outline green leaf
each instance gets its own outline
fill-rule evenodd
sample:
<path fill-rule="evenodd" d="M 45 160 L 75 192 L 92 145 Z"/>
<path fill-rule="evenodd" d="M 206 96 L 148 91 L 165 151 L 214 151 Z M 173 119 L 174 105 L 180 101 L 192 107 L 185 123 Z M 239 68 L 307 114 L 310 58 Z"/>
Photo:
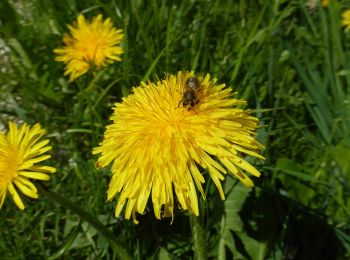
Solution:
<path fill-rule="evenodd" d="M 245 187 L 239 182 L 236 181 L 231 178 L 227 178 L 225 188 L 225 192 L 228 193 L 224 204 L 225 210 L 225 214 L 222 218 L 221 223 L 221 233 L 218 250 L 218 259 L 226 259 L 226 253 L 225 246 L 232 252 L 234 259 L 245 259 L 249 256 L 252 260 L 264 259 L 266 255 L 266 243 L 261 242 L 249 236 L 245 231 L 241 217 L 239 213 L 242 209 L 245 202 L 251 190 Z"/>
<path fill-rule="evenodd" d="M 169 255 L 167 250 L 163 247 L 161 247 L 158 253 L 158 255 L 157 259 L 162 260 L 169 260 L 171 259 Z"/>
<path fill-rule="evenodd" d="M 350 138 L 344 138 L 337 144 L 333 151 L 334 158 L 339 166 L 342 170 L 344 174 L 348 177 L 348 181 L 350 181 L 350 159 L 349 161 L 350 155 Z"/>
<path fill-rule="evenodd" d="M 300 169 L 297 163 L 294 161 L 290 159 L 286 158 L 279 158 L 276 164 L 276 167 L 278 170 L 299 171 Z"/>

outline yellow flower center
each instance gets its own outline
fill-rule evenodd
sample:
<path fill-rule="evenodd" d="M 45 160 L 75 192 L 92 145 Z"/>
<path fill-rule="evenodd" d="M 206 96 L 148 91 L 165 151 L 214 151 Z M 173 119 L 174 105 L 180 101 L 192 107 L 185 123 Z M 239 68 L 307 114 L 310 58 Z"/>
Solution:
<path fill-rule="evenodd" d="M 19 152 L 16 148 L 12 147 L 12 148 L 8 149 L 7 153 L 0 156 L 0 166 L 1 164 L 0 171 L 0 184 L 2 185 L 6 185 L 11 182 L 13 181 L 13 179 L 17 177 L 17 173 L 18 167 L 20 164 Z"/>

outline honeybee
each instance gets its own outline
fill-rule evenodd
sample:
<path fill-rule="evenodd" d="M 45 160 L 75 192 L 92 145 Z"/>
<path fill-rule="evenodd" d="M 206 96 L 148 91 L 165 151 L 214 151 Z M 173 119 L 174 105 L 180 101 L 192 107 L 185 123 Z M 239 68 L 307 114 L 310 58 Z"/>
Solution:
<path fill-rule="evenodd" d="M 183 93 L 182 99 L 180 101 L 178 105 L 178 108 L 182 102 L 182 104 L 183 107 L 187 107 L 189 111 L 190 110 L 193 109 L 194 106 L 199 103 L 198 96 L 198 91 L 200 90 L 201 86 L 200 82 L 199 81 L 197 78 L 192 76 L 193 77 L 190 77 L 186 80 L 184 88 L 185 90 Z"/>

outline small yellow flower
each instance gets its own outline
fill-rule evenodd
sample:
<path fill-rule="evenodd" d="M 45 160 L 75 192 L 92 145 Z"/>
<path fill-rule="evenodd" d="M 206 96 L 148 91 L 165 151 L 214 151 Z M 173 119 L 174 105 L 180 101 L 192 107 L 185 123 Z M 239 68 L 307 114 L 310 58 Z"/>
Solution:
<path fill-rule="evenodd" d="M 108 200 L 112 200 L 120 192 L 115 212 L 117 218 L 126 203 L 125 218 L 129 219 L 131 215 L 136 223 L 136 213 L 143 214 L 149 197 L 152 199 L 155 216 L 159 219 L 163 217 L 173 217 L 174 201 L 174 191 L 182 208 L 189 211 L 198 216 L 199 212 L 196 187 L 205 199 L 202 185 L 205 181 L 203 175 L 204 169 L 208 172 L 219 191 L 221 198 L 225 198 L 221 183 L 228 171 L 234 175 L 246 186 L 250 188 L 254 185 L 252 181 L 244 172 L 260 177 L 260 173 L 250 164 L 241 157 L 245 154 L 264 159 L 258 153 L 263 147 L 255 138 L 255 131 L 258 126 L 258 118 L 249 115 L 249 111 L 237 107 L 245 105 L 246 101 L 232 98 L 232 90 L 223 84 L 216 85 L 216 79 L 211 79 L 209 75 L 203 77 L 197 76 L 200 87 L 192 103 L 188 102 L 184 98 L 186 80 L 193 76 L 193 72 L 180 72 L 176 75 L 171 75 L 156 83 L 149 82 L 133 89 L 133 94 L 123 99 L 123 103 L 116 103 L 112 117 L 113 123 L 107 127 L 103 142 L 93 150 L 93 154 L 101 154 L 97 162 L 97 167 L 105 167 L 112 162 L 112 176 L 107 194 Z"/>
<path fill-rule="evenodd" d="M 64 62 L 66 65 L 65 75 L 70 75 L 70 80 L 72 81 L 87 72 L 91 67 L 95 66 L 98 68 L 104 67 L 115 61 L 121 61 L 120 55 L 124 52 L 119 45 L 123 37 L 122 30 L 118 30 L 114 28 L 111 19 L 102 20 L 102 15 L 99 15 L 93 18 L 92 22 L 86 21 L 84 15 L 78 15 L 77 22 L 73 25 L 68 25 L 71 35 L 64 34 L 63 41 L 66 46 L 53 50 L 57 55 L 56 60 L 59 61 Z"/>
<path fill-rule="evenodd" d="M 56 169 L 49 166 L 40 166 L 35 164 L 48 159 L 51 155 L 42 155 L 52 148 L 48 146 L 49 140 L 38 141 L 45 134 L 45 130 L 42 129 L 38 123 L 31 128 L 24 123 L 19 129 L 14 122 L 9 122 L 9 130 L 7 134 L 0 133 L 0 209 L 5 201 L 6 193 L 9 192 L 17 206 L 22 210 L 25 208 L 23 203 L 17 191 L 17 189 L 30 198 L 38 198 L 37 190 L 33 183 L 28 179 L 43 180 L 49 180 L 50 176 L 45 173 L 54 173 Z"/>
<path fill-rule="evenodd" d="M 329 5 L 329 0 L 323 0 L 322 3 L 323 8 L 324 7 L 328 7 Z"/>
<path fill-rule="evenodd" d="M 350 28 L 350 10 L 346 10 L 348 11 L 343 12 L 342 17 L 343 18 L 342 21 L 342 25 L 345 26 L 345 31 L 348 31 Z"/>

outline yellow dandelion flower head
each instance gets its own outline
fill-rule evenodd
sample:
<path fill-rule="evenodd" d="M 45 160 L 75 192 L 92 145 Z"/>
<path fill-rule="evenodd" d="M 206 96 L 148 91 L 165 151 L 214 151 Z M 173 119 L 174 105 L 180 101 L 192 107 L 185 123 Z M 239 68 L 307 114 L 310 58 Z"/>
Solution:
<path fill-rule="evenodd" d="M 255 138 L 258 119 L 250 115 L 248 111 L 238 107 L 246 104 L 246 101 L 232 98 L 232 90 L 223 84 L 216 85 L 216 79 L 211 79 L 209 75 L 196 77 L 192 72 L 180 72 L 176 75 L 170 75 L 156 83 L 149 82 L 133 89 L 133 94 L 123 99 L 122 103 L 115 104 L 114 113 L 111 118 L 114 122 L 106 128 L 103 142 L 93 150 L 93 154 L 100 154 L 97 163 L 97 167 L 104 167 L 112 163 L 112 176 L 107 194 L 108 200 L 112 200 L 120 192 L 115 212 L 116 217 L 120 215 L 121 211 L 126 203 L 125 218 L 129 219 L 131 215 L 137 224 L 136 213 L 143 214 L 149 197 L 151 197 L 155 215 L 159 219 L 163 217 L 173 217 L 174 199 L 173 190 L 182 208 L 191 212 L 195 215 L 199 215 L 197 195 L 196 188 L 205 197 L 202 185 L 205 181 L 202 172 L 208 172 L 219 191 L 221 198 L 225 198 L 221 183 L 228 171 L 248 187 L 252 187 L 253 183 L 246 173 L 259 177 L 260 173 L 250 164 L 242 158 L 243 154 L 265 159 L 258 153 L 263 147 Z"/>
<path fill-rule="evenodd" d="M 342 17 L 342 25 L 345 26 L 345 31 L 348 31 L 350 28 L 350 10 L 346 10 L 348 11 L 343 12 Z"/>
<path fill-rule="evenodd" d="M 6 135 L 0 131 L 0 208 L 1 208 L 5 200 L 8 191 L 9 192 L 17 206 L 22 210 L 25 208 L 17 190 L 21 191 L 25 195 L 34 199 L 38 198 L 37 190 L 34 184 L 28 179 L 43 180 L 49 180 L 50 176 L 46 173 L 55 173 L 55 168 L 48 166 L 40 166 L 36 164 L 51 157 L 48 155 L 43 155 L 52 148 L 48 146 L 49 140 L 38 141 L 45 134 L 45 130 L 42 129 L 39 124 L 34 125 L 32 128 L 25 124 L 18 128 L 14 122 L 9 122 L 9 129 Z"/>
<path fill-rule="evenodd" d="M 122 48 L 119 45 L 123 37 L 122 30 L 114 28 L 110 17 L 103 21 L 101 14 L 93 18 L 91 22 L 87 21 L 83 15 L 79 15 L 75 24 L 68 26 L 71 35 L 64 34 L 63 41 L 66 46 L 53 50 L 57 55 L 56 60 L 65 63 L 66 65 L 65 75 L 70 75 L 70 80 L 73 80 L 87 72 L 91 67 L 95 66 L 98 68 L 104 67 L 115 61 L 122 61 L 120 56 L 123 52 Z"/>
<path fill-rule="evenodd" d="M 323 0 L 322 3 L 323 8 L 324 7 L 328 7 L 329 5 L 329 0 Z"/>

